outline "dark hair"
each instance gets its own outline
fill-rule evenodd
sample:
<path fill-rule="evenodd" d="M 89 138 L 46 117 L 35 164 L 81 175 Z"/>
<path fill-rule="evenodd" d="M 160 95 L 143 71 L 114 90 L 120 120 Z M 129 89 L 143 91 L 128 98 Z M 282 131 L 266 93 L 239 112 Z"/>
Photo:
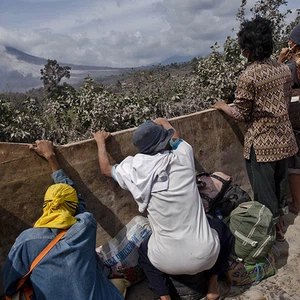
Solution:
<path fill-rule="evenodd" d="M 240 30 L 238 34 L 238 41 L 239 45 L 242 50 L 246 49 L 251 52 L 252 56 L 255 60 L 260 61 L 270 57 L 272 53 L 274 44 L 272 35 L 273 31 L 272 24 L 270 20 L 263 18 L 257 15 L 256 18 L 250 21 L 246 19 L 241 25 Z"/>

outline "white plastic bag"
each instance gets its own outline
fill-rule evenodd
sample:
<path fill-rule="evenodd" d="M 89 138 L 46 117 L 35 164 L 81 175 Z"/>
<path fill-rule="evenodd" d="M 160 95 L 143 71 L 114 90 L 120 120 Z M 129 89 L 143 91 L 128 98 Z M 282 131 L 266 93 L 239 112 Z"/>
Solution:
<path fill-rule="evenodd" d="M 151 235 L 151 228 L 147 218 L 140 216 L 136 216 L 122 229 L 119 232 L 116 236 L 105 244 L 97 248 L 96 251 L 104 265 L 112 269 L 112 273 L 109 278 L 124 278 L 133 283 L 137 282 L 144 278 L 144 274 L 138 262 L 138 249 L 141 243 Z"/>

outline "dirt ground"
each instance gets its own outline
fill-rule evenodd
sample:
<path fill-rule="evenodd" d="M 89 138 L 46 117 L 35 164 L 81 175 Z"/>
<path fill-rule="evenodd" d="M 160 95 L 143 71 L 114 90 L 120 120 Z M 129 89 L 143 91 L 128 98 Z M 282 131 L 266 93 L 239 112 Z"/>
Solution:
<path fill-rule="evenodd" d="M 265 279 L 256 285 L 250 285 L 235 287 L 232 286 L 229 293 L 225 299 L 240 300 L 300 300 L 300 217 L 290 213 L 285 216 L 286 241 L 282 242 L 276 242 L 276 246 L 280 251 L 280 256 L 276 264 L 277 272 L 275 275 Z M 147 280 L 145 280 L 129 288 L 127 293 L 126 300 L 153 300 L 159 298 L 149 290 Z"/>

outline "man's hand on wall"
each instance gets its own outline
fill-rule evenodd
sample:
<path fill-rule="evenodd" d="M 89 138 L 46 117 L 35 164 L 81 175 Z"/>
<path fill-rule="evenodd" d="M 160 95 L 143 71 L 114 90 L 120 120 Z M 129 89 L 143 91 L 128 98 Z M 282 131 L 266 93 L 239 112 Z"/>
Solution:
<path fill-rule="evenodd" d="M 106 152 L 106 147 L 105 142 L 111 135 L 110 133 L 103 130 L 101 130 L 94 133 L 93 134 L 94 138 L 97 144 L 98 150 L 98 159 L 101 172 L 101 173 L 107 177 L 112 177 L 111 172 L 113 166 L 110 164 L 107 151 Z"/>
<path fill-rule="evenodd" d="M 29 149 L 34 151 L 39 155 L 47 159 L 52 156 L 55 155 L 53 143 L 51 141 L 45 140 L 37 140 L 36 139 L 35 144 L 29 146 Z"/>
<path fill-rule="evenodd" d="M 111 133 L 109 132 L 103 131 L 105 130 L 101 130 L 94 133 L 93 134 L 94 138 L 98 144 L 99 142 L 101 143 L 105 142 L 111 135 Z"/>
<path fill-rule="evenodd" d="M 29 148 L 29 149 L 34 151 L 35 152 L 40 156 L 45 158 L 49 163 L 53 172 L 57 171 L 57 170 L 61 169 L 60 164 L 58 163 L 54 149 L 54 146 L 52 142 L 47 140 L 37 140 L 34 145 L 30 145 Z"/>

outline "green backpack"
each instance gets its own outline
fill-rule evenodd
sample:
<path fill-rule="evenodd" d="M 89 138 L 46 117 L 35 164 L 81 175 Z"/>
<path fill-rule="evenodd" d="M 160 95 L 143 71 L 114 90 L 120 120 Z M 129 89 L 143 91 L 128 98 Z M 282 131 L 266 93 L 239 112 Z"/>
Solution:
<path fill-rule="evenodd" d="M 264 205 L 256 201 L 242 203 L 231 212 L 230 216 L 224 220 L 227 225 L 234 236 L 235 237 L 234 248 L 235 255 L 241 260 L 249 264 L 255 264 L 267 256 L 276 239 L 276 231 L 271 211 Z"/>

